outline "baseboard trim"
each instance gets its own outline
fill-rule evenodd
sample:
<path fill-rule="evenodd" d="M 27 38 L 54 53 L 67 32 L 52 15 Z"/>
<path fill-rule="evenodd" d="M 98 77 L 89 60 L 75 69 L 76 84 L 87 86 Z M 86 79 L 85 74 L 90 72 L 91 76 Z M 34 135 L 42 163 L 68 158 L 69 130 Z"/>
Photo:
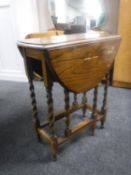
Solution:
<path fill-rule="evenodd" d="M 113 85 L 114 87 L 127 88 L 131 88 L 131 83 L 118 81 L 113 81 Z"/>

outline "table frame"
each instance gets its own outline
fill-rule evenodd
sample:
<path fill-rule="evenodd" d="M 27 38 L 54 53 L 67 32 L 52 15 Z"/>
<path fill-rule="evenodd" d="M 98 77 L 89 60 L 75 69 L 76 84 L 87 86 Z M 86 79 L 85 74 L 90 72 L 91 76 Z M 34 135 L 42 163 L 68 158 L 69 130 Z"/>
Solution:
<path fill-rule="evenodd" d="M 42 72 L 44 79 L 44 83 L 46 90 L 47 95 L 48 115 L 48 120 L 43 124 L 41 124 L 38 115 L 37 103 L 36 99 L 34 86 L 33 81 L 34 81 L 33 70 L 29 62 L 30 58 L 29 56 L 31 56 L 32 58 L 32 52 L 31 55 L 28 53 L 28 49 L 26 48 L 18 47 L 21 52 L 24 59 L 27 77 L 28 77 L 29 87 L 32 105 L 33 119 L 33 121 L 37 136 L 39 143 L 43 139 L 48 142 L 51 148 L 51 151 L 52 159 L 55 160 L 57 159 L 58 146 L 67 141 L 74 135 L 81 132 L 84 128 L 89 128 L 92 135 L 94 135 L 95 130 L 97 122 L 101 122 L 101 127 L 99 128 L 104 128 L 104 124 L 106 119 L 107 107 L 107 97 L 108 89 L 109 77 L 110 73 L 108 72 L 105 78 L 104 90 L 103 99 L 103 103 L 101 109 L 97 109 L 97 107 L 98 89 L 99 85 L 94 88 L 93 101 L 93 105 L 88 104 L 88 102 L 86 94 L 88 92 L 83 92 L 82 103 L 78 105 L 77 99 L 77 95 L 78 94 L 74 93 L 74 101 L 71 107 L 69 104 L 70 100 L 69 96 L 70 92 L 68 89 L 64 88 L 64 92 L 65 98 L 64 100 L 65 104 L 65 110 L 58 112 L 60 113 L 54 114 L 53 104 L 52 89 L 52 88 L 55 81 L 52 77 L 50 72 L 45 61 L 44 57 L 47 57 L 47 54 L 43 51 L 44 58 L 38 58 L 36 52 L 33 57 L 33 59 L 35 59 L 41 61 L 42 65 Z M 70 114 L 81 109 L 82 109 L 83 113 L 83 120 L 73 127 L 71 129 L 70 124 Z M 55 128 L 55 122 L 64 118 L 65 120 L 65 127 L 66 125 L 64 136 L 59 137 L 56 135 Z M 88 110 L 92 112 L 92 114 L 90 118 L 86 117 L 86 110 Z M 45 130 L 45 126 L 49 128 L 49 133 Z"/>

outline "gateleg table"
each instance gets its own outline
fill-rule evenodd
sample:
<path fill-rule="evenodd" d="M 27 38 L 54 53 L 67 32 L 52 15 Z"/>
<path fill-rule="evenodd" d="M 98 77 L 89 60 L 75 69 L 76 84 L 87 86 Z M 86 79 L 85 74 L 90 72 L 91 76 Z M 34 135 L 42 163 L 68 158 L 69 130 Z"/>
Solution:
<path fill-rule="evenodd" d="M 47 37 L 43 38 L 29 39 L 25 39 L 17 43 L 19 49 L 24 59 L 25 66 L 26 72 L 28 78 L 32 103 L 33 117 L 34 124 L 39 142 L 42 138 L 48 142 L 51 147 L 52 158 L 56 161 L 57 155 L 57 150 L 59 145 L 65 142 L 74 135 L 88 127 L 93 135 L 98 121 L 101 123 L 101 128 L 103 128 L 106 117 L 107 105 L 107 94 L 109 78 L 109 73 L 112 66 L 120 44 L 120 35 L 112 35 L 103 31 L 89 31 L 88 33 L 71 35 L 66 35 Z M 36 74 L 40 76 L 44 83 L 46 90 L 47 95 L 48 113 L 48 120 L 43 124 L 41 124 L 37 114 L 37 106 L 33 81 Z M 54 112 L 53 103 L 52 88 L 54 83 L 59 83 L 63 87 L 64 91 L 64 95 L 65 109 L 56 114 Z M 99 84 L 104 78 L 105 80 L 103 98 L 103 104 L 100 110 L 97 107 L 98 90 Z M 70 114 L 82 108 L 82 120 L 77 124 L 71 128 Z M 63 118 L 65 123 L 65 131 L 63 136 L 57 136 L 55 129 L 55 124 L 58 120 L 62 120 Z M 86 94 L 90 89 L 94 89 L 93 100 L 93 105 L 89 104 L 87 98 Z M 81 104 L 78 104 L 77 97 L 81 92 L 83 95 Z M 74 100 L 72 106 L 70 103 L 70 93 L 74 93 Z M 86 116 L 86 110 L 91 111 L 91 116 Z M 49 127 L 49 132 L 45 131 L 45 127 Z"/>

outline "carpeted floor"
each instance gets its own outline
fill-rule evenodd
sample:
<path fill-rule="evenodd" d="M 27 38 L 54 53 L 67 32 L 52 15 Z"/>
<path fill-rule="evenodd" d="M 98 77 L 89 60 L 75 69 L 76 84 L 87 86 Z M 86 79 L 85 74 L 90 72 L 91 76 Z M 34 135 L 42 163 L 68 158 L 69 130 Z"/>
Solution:
<path fill-rule="evenodd" d="M 108 101 L 109 111 L 108 109 L 107 119 L 104 130 L 100 130 L 98 126 L 94 137 L 90 136 L 87 131 L 84 132 L 67 143 L 61 146 L 59 150 L 58 160 L 55 162 L 50 160 L 50 151 L 48 145 L 44 142 L 41 144 L 37 142 L 34 130 L 32 125 L 32 121 L 30 100 L 28 89 L 28 84 L 26 83 L 5 82 L 1 81 L 0 84 L 0 175 L 131 175 L 131 90 L 115 88 L 109 88 L 109 96 Z M 46 95 L 41 83 L 36 83 L 36 90 L 40 114 L 44 113 L 43 116 L 46 116 L 47 112 L 46 107 Z M 63 105 L 61 101 L 62 97 L 62 90 L 57 84 L 54 88 L 54 96 L 58 98 L 55 99 L 55 107 L 58 111 Z M 102 97 L 102 86 L 100 89 L 99 96 Z M 89 92 L 89 101 L 91 101 L 91 92 Z M 100 106 L 101 101 L 99 101 Z M 79 116 L 75 115 L 79 118 Z"/>

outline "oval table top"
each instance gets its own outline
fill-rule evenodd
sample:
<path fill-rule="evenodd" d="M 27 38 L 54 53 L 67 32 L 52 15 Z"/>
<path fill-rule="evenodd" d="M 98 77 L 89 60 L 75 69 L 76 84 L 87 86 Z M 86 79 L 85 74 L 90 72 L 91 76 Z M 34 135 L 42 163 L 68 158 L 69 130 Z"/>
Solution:
<path fill-rule="evenodd" d="M 47 50 L 54 49 L 64 47 L 68 47 L 76 45 L 86 44 L 94 42 L 104 41 L 107 40 L 120 39 L 120 36 L 118 35 L 113 35 L 108 33 L 104 31 L 96 31 L 90 30 L 86 33 L 76 34 L 62 35 L 39 38 L 25 39 L 24 39 L 17 42 L 18 47 L 19 46 L 32 48 L 41 49 L 49 49 Z"/>
<path fill-rule="evenodd" d="M 98 85 L 110 69 L 112 66 L 119 47 L 120 41 L 120 35 L 113 35 L 103 31 L 90 31 L 82 34 L 64 35 L 47 37 L 31 39 L 25 39 L 17 43 L 19 47 L 26 48 L 26 51 L 31 48 L 36 56 L 37 55 L 41 54 L 42 59 L 46 59 L 46 64 L 47 64 L 52 75 L 60 84 L 69 90 L 73 92 L 78 93 L 84 92 L 93 88 Z"/>

